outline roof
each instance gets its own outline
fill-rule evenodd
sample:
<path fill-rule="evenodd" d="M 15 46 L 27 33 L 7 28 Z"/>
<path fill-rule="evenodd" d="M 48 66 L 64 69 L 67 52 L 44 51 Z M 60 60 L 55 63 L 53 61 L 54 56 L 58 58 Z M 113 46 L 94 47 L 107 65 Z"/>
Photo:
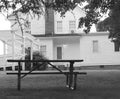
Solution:
<path fill-rule="evenodd" d="M 16 40 L 22 42 L 22 39 L 25 38 L 30 41 L 33 41 L 34 44 L 39 44 L 39 42 L 35 37 L 28 33 L 24 33 L 24 38 L 21 33 L 15 31 L 9 30 L 0 30 L 0 40 L 4 42 L 6 42 L 6 43 L 11 45 L 12 43 L 13 37 L 15 40 L 16 42 Z M 19 44 L 21 43 L 16 43 Z M 14 34 L 14 35 L 13 36 L 13 34 Z M 16 38 L 14 38 L 14 37 L 15 37 Z M 26 42 L 27 42 L 27 41 L 26 40 Z"/>
<path fill-rule="evenodd" d="M 75 37 L 88 36 L 102 36 L 110 34 L 107 32 L 94 32 L 96 33 L 92 33 L 84 34 L 86 33 L 81 33 L 77 34 L 79 33 L 69 34 L 45 34 L 35 35 L 32 36 L 36 37 L 42 37 L 40 38 L 44 37 L 43 38 L 56 37 L 69 37 L 67 36 L 72 37 L 74 36 Z"/>
<path fill-rule="evenodd" d="M 45 34 L 47 35 L 42 34 L 40 35 L 32 35 L 35 37 L 59 37 L 72 36 L 82 36 L 79 34 Z"/>

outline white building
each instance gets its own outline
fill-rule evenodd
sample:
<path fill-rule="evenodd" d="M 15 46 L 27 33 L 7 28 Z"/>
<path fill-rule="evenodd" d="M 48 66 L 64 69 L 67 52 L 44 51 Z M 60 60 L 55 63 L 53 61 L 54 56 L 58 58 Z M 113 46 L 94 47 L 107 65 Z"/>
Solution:
<path fill-rule="evenodd" d="M 113 42 L 110 41 L 110 39 L 108 39 L 108 32 L 92 32 L 86 35 L 82 30 L 78 28 L 78 22 L 80 17 L 85 15 L 84 11 L 83 11 L 78 7 L 77 7 L 73 10 L 75 11 L 67 12 L 64 18 L 63 18 L 59 16 L 61 15 L 56 12 L 50 11 L 49 15 L 47 17 L 45 16 L 41 16 L 41 18 L 39 20 L 35 19 L 31 21 L 31 32 L 35 37 L 39 38 L 42 52 L 50 59 L 82 59 L 85 61 L 79 64 L 76 64 L 76 66 L 85 65 L 83 66 L 94 65 L 116 65 L 120 64 L 120 60 L 119 62 L 120 57 L 120 53 L 119 51 L 115 51 L 115 47 Z"/>
<path fill-rule="evenodd" d="M 85 14 L 84 11 L 83 11 L 78 7 L 77 6 L 74 10 L 74 11 L 67 12 L 65 15 L 65 17 L 60 17 L 60 14 L 51 10 L 49 10 L 48 15 L 44 15 L 39 18 L 40 19 L 35 19 L 31 20 L 31 32 L 35 37 L 39 39 L 40 43 L 40 51 L 49 59 L 83 59 L 84 61 L 84 62 L 76 64 L 76 66 L 80 66 L 107 65 L 119 65 L 120 63 L 119 58 L 120 60 L 120 53 L 119 51 L 115 51 L 115 47 L 114 43 L 109 40 L 108 37 L 108 32 L 99 32 L 91 31 L 91 33 L 87 34 L 83 33 L 83 29 L 80 29 L 78 28 L 79 18 L 86 15 Z"/>

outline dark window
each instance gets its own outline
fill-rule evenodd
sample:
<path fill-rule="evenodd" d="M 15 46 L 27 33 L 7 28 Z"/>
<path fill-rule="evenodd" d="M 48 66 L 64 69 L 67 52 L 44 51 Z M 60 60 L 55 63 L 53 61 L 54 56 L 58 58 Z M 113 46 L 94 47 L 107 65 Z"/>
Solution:
<path fill-rule="evenodd" d="M 114 43 L 115 52 L 120 51 L 120 42 L 116 41 Z"/>

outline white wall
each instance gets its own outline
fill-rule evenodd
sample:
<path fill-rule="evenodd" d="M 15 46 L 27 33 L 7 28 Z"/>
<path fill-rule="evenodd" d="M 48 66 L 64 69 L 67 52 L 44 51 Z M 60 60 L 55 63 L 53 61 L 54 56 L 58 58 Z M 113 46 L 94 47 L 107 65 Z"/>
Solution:
<path fill-rule="evenodd" d="M 85 14 L 83 10 L 82 10 L 78 7 L 77 6 L 74 10 L 66 13 L 64 18 L 59 16 L 61 15 L 60 14 L 56 12 L 54 14 L 54 25 L 55 27 L 54 28 L 55 34 L 63 34 L 70 33 L 69 28 L 69 21 L 71 20 L 75 20 L 76 22 L 76 29 L 75 33 L 79 33 L 84 31 L 82 31 L 83 29 L 78 28 L 79 20 L 80 17 L 85 16 Z M 45 17 L 46 16 L 42 15 L 41 16 L 38 20 L 37 17 L 31 20 L 31 33 L 35 35 L 41 34 L 45 34 Z M 57 32 L 56 28 L 57 30 L 57 21 L 63 21 L 63 31 L 61 32 Z"/>
<path fill-rule="evenodd" d="M 60 46 L 62 47 L 62 59 L 66 60 L 69 59 L 67 60 L 71 59 L 75 60 L 76 59 L 80 59 L 80 41 L 79 43 L 80 37 L 75 37 L 69 36 L 71 37 L 62 37 L 54 38 L 53 41 L 53 53 L 54 57 L 53 55 L 54 58 L 52 59 L 57 59 L 57 47 Z M 54 63 L 58 65 L 59 64 L 59 65 L 64 64 L 66 66 L 70 65 L 68 64 L 70 63 Z M 77 63 L 73 64 L 76 66 L 81 66 Z"/>
<path fill-rule="evenodd" d="M 55 12 L 54 16 L 55 14 L 55 20 L 54 18 L 55 22 L 54 20 L 55 24 L 54 22 L 55 26 L 55 30 L 54 30 L 56 34 L 63 34 L 70 33 L 69 28 L 69 21 L 71 20 L 75 20 L 76 22 L 76 29 L 75 33 L 79 33 L 84 31 L 81 31 L 84 29 L 80 29 L 78 28 L 79 20 L 80 17 L 85 16 L 85 14 L 83 10 L 82 10 L 78 7 L 76 7 L 73 11 L 67 12 L 65 15 L 65 17 L 60 17 L 60 14 L 56 12 Z M 57 32 L 57 21 L 62 21 L 63 27 L 63 31 L 61 32 Z"/>
<path fill-rule="evenodd" d="M 38 19 L 37 17 L 31 20 L 31 32 L 33 35 L 44 34 L 45 34 L 45 16 L 44 15 L 40 15 L 42 16 Z"/>
<path fill-rule="evenodd" d="M 62 37 L 64 38 L 57 38 L 53 40 L 54 44 L 53 42 L 54 48 L 54 52 L 53 50 L 54 55 L 54 59 L 57 59 L 57 47 L 60 46 L 62 47 L 62 52 L 63 50 L 62 55 L 63 56 L 62 59 L 79 59 L 80 57 L 80 53 L 79 49 L 80 51 L 79 44 L 79 37 L 74 37 L 76 38 L 72 37 L 66 37 L 68 38 Z"/>
<path fill-rule="evenodd" d="M 119 62 L 120 56 L 120 52 L 115 52 L 114 49 L 114 43 L 113 43 L 108 39 L 108 35 L 105 35 L 101 36 L 84 36 L 80 38 L 80 56 L 82 60 L 83 58 L 84 62 L 81 64 L 86 65 L 92 65 L 107 64 L 120 64 L 120 60 Z M 98 46 L 99 50 L 98 53 L 93 53 L 92 47 L 93 49 L 92 42 L 94 40 L 98 40 Z"/>

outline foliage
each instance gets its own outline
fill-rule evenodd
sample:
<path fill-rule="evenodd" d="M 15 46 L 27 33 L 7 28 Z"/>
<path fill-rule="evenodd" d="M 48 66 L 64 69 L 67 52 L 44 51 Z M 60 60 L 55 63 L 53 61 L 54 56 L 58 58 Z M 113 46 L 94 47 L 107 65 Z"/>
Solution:
<path fill-rule="evenodd" d="M 104 20 L 98 23 L 98 27 L 101 32 L 102 28 L 104 30 L 106 30 L 110 32 L 109 37 L 110 38 L 111 38 L 113 42 L 115 40 L 120 42 L 120 18 L 119 20 L 120 16 L 120 11 L 115 10 L 117 11 L 112 12 L 110 16 Z"/>
<path fill-rule="evenodd" d="M 120 18 L 119 20 L 120 16 L 120 0 L 89 0 L 88 5 L 84 8 L 86 12 L 86 17 L 82 18 L 80 18 L 80 26 L 84 24 L 87 29 L 84 31 L 87 33 L 89 32 L 90 28 L 93 23 L 97 24 L 99 22 L 98 26 L 99 30 L 105 30 L 109 31 L 110 35 L 109 33 L 109 38 L 113 39 L 111 40 L 115 40 L 119 41 L 120 39 Z M 104 20 L 101 22 L 100 23 L 100 18 L 105 14 L 107 14 L 108 12 L 108 17 Z"/>
<path fill-rule="evenodd" d="M 37 15 L 38 17 L 49 9 L 51 8 L 59 12 L 63 16 L 67 11 L 72 10 L 78 5 L 82 5 L 84 3 L 82 2 L 87 2 L 87 5 L 82 9 L 86 12 L 86 16 L 81 18 L 80 19 L 79 24 L 79 28 L 83 26 L 85 26 L 84 32 L 85 31 L 87 33 L 89 32 L 92 25 L 93 24 L 97 24 L 100 20 L 101 17 L 105 14 L 109 12 L 107 21 L 105 21 L 105 24 L 107 24 L 107 28 L 106 28 L 110 33 L 109 38 L 111 38 L 120 39 L 120 31 L 119 27 L 120 19 L 119 20 L 120 14 L 120 0 L 1 0 L 0 5 L 0 11 L 3 12 L 4 11 L 9 12 L 12 8 L 12 13 L 15 17 L 16 15 L 17 22 L 20 24 L 22 33 L 23 33 L 23 29 L 20 23 L 19 13 L 21 13 L 25 15 Z"/>
<path fill-rule="evenodd" d="M 32 64 L 32 67 L 30 62 L 27 62 L 25 63 L 25 68 L 26 68 L 26 70 L 29 70 L 33 68 L 39 67 L 36 70 L 46 70 L 48 66 L 48 63 L 46 63 L 44 62 L 44 65 L 43 62 L 35 62 Z M 35 51 L 35 52 L 33 52 L 33 60 L 47 60 L 47 58 L 41 54 L 39 51 Z M 30 60 L 31 59 L 31 56 L 30 56 L 30 48 L 29 49 L 26 49 L 27 55 L 25 57 L 26 60 Z M 41 65 L 42 63 L 43 65 Z M 41 66 L 40 65 L 41 65 Z"/>

